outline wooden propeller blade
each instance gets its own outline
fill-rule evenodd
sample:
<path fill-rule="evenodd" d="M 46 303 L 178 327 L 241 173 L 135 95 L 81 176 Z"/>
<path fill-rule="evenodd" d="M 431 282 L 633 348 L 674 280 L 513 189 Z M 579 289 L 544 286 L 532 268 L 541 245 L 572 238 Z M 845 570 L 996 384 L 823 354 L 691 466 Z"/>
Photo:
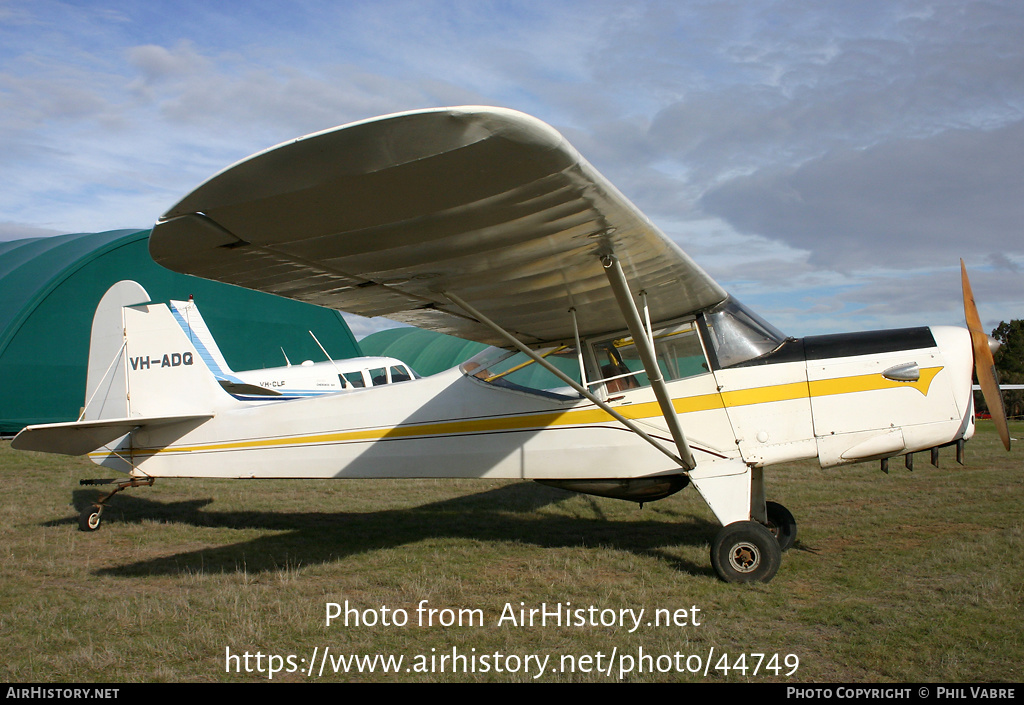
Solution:
<path fill-rule="evenodd" d="M 974 297 L 963 260 L 961 259 L 962 284 L 966 322 L 971 336 L 976 372 L 982 393 L 1005 449 L 1010 451 L 1010 440 L 1004 406 L 996 375 L 993 356 L 988 343 L 988 336 L 983 330 Z"/>

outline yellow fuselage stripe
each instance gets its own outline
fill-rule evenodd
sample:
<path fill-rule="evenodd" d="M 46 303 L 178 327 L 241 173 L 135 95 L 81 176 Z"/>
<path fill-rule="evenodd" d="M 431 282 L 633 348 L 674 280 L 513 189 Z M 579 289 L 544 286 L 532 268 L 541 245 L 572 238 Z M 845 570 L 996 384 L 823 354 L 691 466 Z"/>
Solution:
<path fill-rule="evenodd" d="M 251 449 L 420 437 L 434 437 L 535 429 L 565 426 L 583 426 L 613 422 L 612 416 L 597 408 L 520 415 L 457 420 L 276 438 L 253 439 L 196 445 L 134 450 L 133 457 L 146 457 L 162 453 L 179 453 Z M 910 387 L 926 396 L 934 378 L 943 367 L 922 368 L 919 380 L 911 382 L 892 381 L 877 373 L 806 382 L 798 382 L 699 395 L 674 399 L 673 405 L 677 413 L 681 414 L 757 404 L 779 402 L 851 393 Z M 616 411 L 632 421 L 660 416 L 660 409 L 656 401 L 638 404 L 617 406 Z M 93 452 L 89 457 L 105 457 L 109 453 Z"/>

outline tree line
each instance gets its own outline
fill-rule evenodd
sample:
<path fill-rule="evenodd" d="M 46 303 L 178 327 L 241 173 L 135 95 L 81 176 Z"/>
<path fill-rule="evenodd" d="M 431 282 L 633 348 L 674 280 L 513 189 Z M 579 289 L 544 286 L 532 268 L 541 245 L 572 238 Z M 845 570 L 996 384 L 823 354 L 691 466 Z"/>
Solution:
<path fill-rule="evenodd" d="M 1008 323 L 1002 322 L 991 332 L 992 337 L 1000 342 L 1001 346 L 994 358 L 996 369 L 1000 384 L 1024 384 L 1024 320 L 1012 320 Z M 1004 390 L 1002 394 L 1008 418 L 1024 418 L 1024 390 Z M 975 400 L 980 400 L 980 393 Z M 983 400 L 980 407 L 984 408 Z"/>

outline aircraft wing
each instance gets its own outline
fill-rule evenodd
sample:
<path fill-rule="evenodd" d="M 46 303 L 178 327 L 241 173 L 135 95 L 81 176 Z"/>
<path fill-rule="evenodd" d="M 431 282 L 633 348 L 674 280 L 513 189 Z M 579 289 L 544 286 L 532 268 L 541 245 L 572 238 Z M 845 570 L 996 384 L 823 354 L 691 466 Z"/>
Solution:
<path fill-rule="evenodd" d="M 149 243 L 153 259 L 169 269 L 367 316 L 382 316 L 489 344 L 507 344 L 452 303 L 442 293 L 454 293 L 526 342 L 565 340 L 574 336 L 569 308 L 575 308 L 581 335 L 622 329 L 621 316 L 598 257 L 615 253 L 635 291 L 646 290 L 652 319 L 661 320 L 689 313 L 724 300 L 726 293 L 548 125 L 522 113 L 500 108 L 458 107 L 403 113 L 348 125 L 287 142 L 235 164 L 208 180 L 166 213 L 155 226 Z"/>

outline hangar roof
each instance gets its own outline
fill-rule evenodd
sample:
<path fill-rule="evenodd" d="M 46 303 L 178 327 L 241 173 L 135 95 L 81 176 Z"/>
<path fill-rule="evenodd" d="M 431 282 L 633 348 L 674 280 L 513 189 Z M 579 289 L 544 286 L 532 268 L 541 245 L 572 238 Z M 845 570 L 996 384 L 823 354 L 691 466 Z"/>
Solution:
<path fill-rule="evenodd" d="M 99 233 L 83 233 L 0 243 L 0 385 L 0 433 L 14 433 L 27 424 L 75 420 L 84 401 L 85 375 L 92 316 L 99 299 L 111 285 L 126 278 L 138 281 L 156 301 L 185 300 L 192 294 L 228 362 L 235 371 L 283 366 L 286 354 L 294 362 L 325 359 L 309 332 L 313 331 L 333 358 L 347 358 L 363 354 L 339 312 L 173 272 L 154 263 L 148 253 L 149 230 L 117 230 Z"/>
<path fill-rule="evenodd" d="M 365 354 L 392 357 L 401 360 L 422 376 L 428 376 L 454 367 L 486 348 L 484 344 L 432 331 L 411 327 L 401 327 L 379 331 L 361 339 L 360 344 Z"/>

